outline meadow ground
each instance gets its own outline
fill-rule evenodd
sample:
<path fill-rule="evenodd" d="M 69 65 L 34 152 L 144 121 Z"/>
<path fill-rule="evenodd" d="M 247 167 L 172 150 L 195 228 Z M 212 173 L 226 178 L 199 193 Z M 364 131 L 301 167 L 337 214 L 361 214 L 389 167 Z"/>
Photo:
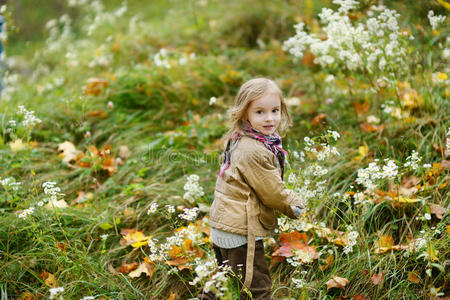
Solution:
<path fill-rule="evenodd" d="M 220 1 L 216 0 L 166 1 L 42 1 L 38 7 L 29 0 L 20 0 L 1 8 L 7 24 L 3 35 L 2 84 L 0 104 L 0 299 L 190 299 L 204 287 L 220 294 L 222 299 L 235 299 L 238 291 L 215 264 L 209 236 L 208 217 L 223 148 L 221 138 L 227 129 L 227 113 L 242 82 L 259 76 L 273 78 L 283 90 L 294 123 L 282 140 L 289 154 L 285 175 L 285 185 L 307 201 L 308 211 L 296 221 L 280 215 L 278 233 L 264 242 L 273 280 L 274 299 L 446 299 L 449 295 L 449 171 L 450 165 L 449 78 L 450 42 L 447 16 L 450 6 L 445 0 L 413 2 L 385 1 L 384 6 L 372 1 Z"/>

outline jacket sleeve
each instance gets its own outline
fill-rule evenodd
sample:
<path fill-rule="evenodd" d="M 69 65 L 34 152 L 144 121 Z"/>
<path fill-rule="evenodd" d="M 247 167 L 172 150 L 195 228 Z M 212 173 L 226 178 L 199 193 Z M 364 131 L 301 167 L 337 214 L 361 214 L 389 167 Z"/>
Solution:
<path fill-rule="evenodd" d="M 287 189 L 281 178 L 279 169 L 271 161 L 271 153 L 267 153 L 260 151 L 249 151 L 240 157 L 236 167 L 248 185 L 253 189 L 257 196 L 264 205 L 277 210 L 291 218 L 297 218 L 296 214 L 292 210 L 291 206 L 299 206 L 301 209 L 305 207 L 302 200 L 291 190 Z"/>

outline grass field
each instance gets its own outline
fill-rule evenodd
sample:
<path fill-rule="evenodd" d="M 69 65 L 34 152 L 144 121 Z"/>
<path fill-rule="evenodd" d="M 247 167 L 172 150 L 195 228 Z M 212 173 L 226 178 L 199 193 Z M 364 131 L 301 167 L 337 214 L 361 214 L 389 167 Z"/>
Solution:
<path fill-rule="evenodd" d="M 43 1 L 38 8 L 32 0 L 9 2 L 4 12 L 6 23 L 0 104 L 0 299 L 193 299 L 204 286 L 221 294 L 221 299 L 236 299 L 238 291 L 216 267 L 209 237 L 208 216 L 223 149 L 221 138 L 227 130 L 227 113 L 242 82 L 255 77 L 271 77 L 282 88 L 294 125 L 283 138 L 283 146 L 289 153 L 285 176 L 286 186 L 308 201 L 308 211 L 296 221 L 280 215 L 278 233 L 265 241 L 266 257 L 272 273 L 274 299 L 447 299 L 450 295 L 449 278 L 449 171 L 450 167 L 449 76 L 450 45 L 448 15 L 450 4 L 444 0 L 415 2 L 385 1 L 385 7 L 374 1 L 219 1 L 215 0 L 165 1 Z"/>

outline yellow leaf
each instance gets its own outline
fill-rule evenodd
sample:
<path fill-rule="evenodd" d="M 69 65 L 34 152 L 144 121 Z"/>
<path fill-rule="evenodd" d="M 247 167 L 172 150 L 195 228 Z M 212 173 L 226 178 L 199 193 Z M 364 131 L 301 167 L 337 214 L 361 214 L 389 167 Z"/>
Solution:
<path fill-rule="evenodd" d="M 63 208 L 67 208 L 68 206 L 68 205 L 65 200 L 60 200 L 52 199 L 50 198 L 49 202 L 44 206 L 45 208 L 50 209 Z"/>
<path fill-rule="evenodd" d="M 438 261 L 438 257 L 437 256 L 438 252 L 434 247 L 433 245 L 429 243 L 427 247 L 427 251 L 429 258 L 433 261 Z"/>
<path fill-rule="evenodd" d="M 421 200 L 416 198 L 417 199 L 406 197 L 401 195 L 397 197 L 392 198 L 398 202 L 403 203 L 413 203 L 418 202 Z"/>
<path fill-rule="evenodd" d="M 419 278 L 417 273 L 415 272 L 408 272 L 409 276 L 408 275 L 408 280 L 413 283 L 420 283 L 420 278 Z"/>
<path fill-rule="evenodd" d="M 369 148 L 365 141 L 363 145 L 358 148 L 358 155 L 354 158 L 356 161 L 360 161 L 368 154 L 369 150 Z"/>
<path fill-rule="evenodd" d="M 57 280 L 55 276 L 53 274 L 49 273 L 47 278 L 44 282 L 48 287 L 53 288 L 57 287 L 58 286 L 57 284 Z"/>
<path fill-rule="evenodd" d="M 17 152 L 22 150 L 25 149 L 26 145 L 26 144 L 23 143 L 21 139 L 18 139 L 13 142 L 10 142 L 9 144 L 12 152 Z"/>
<path fill-rule="evenodd" d="M 443 0 L 437 0 L 439 4 L 445 8 L 445 9 L 450 10 L 450 3 L 447 2 Z"/>
<path fill-rule="evenodd" d="M 389 251 L 394 244 L 394 240 L 392 236 L 385 235 L 381 235 L 379 239 L 373 246 L 375 248 L 374 253 L 383 253 Z"/>

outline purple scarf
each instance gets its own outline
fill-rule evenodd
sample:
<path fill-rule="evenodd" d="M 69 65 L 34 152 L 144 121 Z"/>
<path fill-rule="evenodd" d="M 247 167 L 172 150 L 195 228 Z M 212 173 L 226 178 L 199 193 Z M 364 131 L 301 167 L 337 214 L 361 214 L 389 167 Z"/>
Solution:
<path fill-rule="evenodd" d="M 220 178 L 221 177 L 230 164 L 230 157 L 232 151 L 236 146 L 241 137 L 245 135 L 257 140 L 263 143 L 266 148 L 276 155 L 280 163 L 281 169 L 282 171 L 281 176 L 283 180 L 284 166 L 284 160 L 287 153 L 282 147 L 282 139 L 279 135 L 275 133 L 271 135 L 265 135 L 255 129 L 248 123 L 243 123 L 243 134 L 237 132 L 232 138 L 228 140 L 225 152 L 225 155 L 223 163 L 219 173 Z"/>

